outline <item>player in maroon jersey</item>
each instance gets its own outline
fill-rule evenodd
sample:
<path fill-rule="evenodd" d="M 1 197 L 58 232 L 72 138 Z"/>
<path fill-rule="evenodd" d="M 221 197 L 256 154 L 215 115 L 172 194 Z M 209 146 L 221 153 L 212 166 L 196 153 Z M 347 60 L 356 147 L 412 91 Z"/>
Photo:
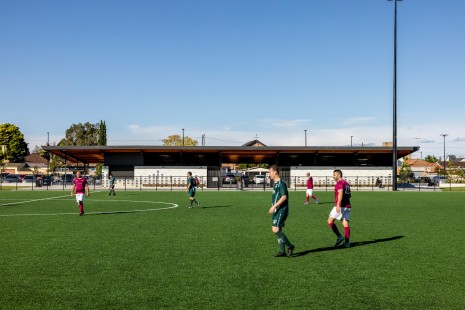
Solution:
<path fill-rule="evenodd" d="M 328 218 L 328 224 L 332 231 L 336 234 L 337 238 L 335 246 L 337 246 L 345 240 L 344 246 L 349 249 L 350 245 L 350 228 L 349 223 L 351 207 L 350 203 L 350 199 L 351 195 L 350 186 L 348 182 L 342 178 L 343 175 L 341 170 L 337 169 L 333 171 L 333 178 L 336 182 L 335 189 L 335 205 L 332 210 Z M 336 220 L 341 220 L 344 228 L 344 238 L 340 233 L 337 227 L 334 222 Z"/>
<path fill-rule="evenodd" d="M 80 216 L 84 215 L 84 210 L 83 206 L 84 194 L 89 197 L 89 189 L 87 180 L 85 177 L 81 177 L 81 173 L 78 171 L 76 174 L 76 176 L 73 181 L 73 186 L 71 192 L 71 197 L 75 191 L 76 195 L 76 201 L 77 201 L 80 212 Z"/>
<path fill-rule="evenodd" d="M 315 200 L 315 201 L 318 205 L 318 198 L 313 195 L 313 179 L 310 174 L 310 172 L 307 172 L 307 183 L 306 198 L 306 202 L 303 204 L 309 204 L 309 199 L 310 197 Z"/>

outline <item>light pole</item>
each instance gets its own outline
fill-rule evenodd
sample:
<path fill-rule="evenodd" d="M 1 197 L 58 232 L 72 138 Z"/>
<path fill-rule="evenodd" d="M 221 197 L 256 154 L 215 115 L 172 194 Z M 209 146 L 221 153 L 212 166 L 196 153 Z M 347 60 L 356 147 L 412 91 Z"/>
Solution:
<path fill-rule="evenodd" d="M 350 144 L 352 148 L 352 140 L 354 136 L 350 136 L 351 138 L 351 144 Z"/>
<path fill-rule="evenodd" d="M 307 130 L 306 129 L 304 130 L 305 134 L 305 147 L 307 147 Z"/>
<path fill-rule="evenodd" d="M 393 157 L 392 170 L 393 180 L 392 184 L 393 188 L 393 191 L 397 191 L 397 92 L 396 88 L 397 84 L 397 2 L 403 0 L 387 0 L 390 1 L 394 1 L 394 67 L 393 90 L 393 148 Z"/>
<path fill-rule="evenodd" d="M 182 143 L 183 147 L 185 143 L 184 136 L 184 128 L 182 128 Z"/>
<path fill-rule="evenodd" d="M 441 134 L 441 136 L 443 136 L 444 141 L 443 146 L 444 144 L 444 175 L 446 178 L 446 159 L 445 144 L 445 139 L 447 135 L 448 137 L 448 134 Z"/>

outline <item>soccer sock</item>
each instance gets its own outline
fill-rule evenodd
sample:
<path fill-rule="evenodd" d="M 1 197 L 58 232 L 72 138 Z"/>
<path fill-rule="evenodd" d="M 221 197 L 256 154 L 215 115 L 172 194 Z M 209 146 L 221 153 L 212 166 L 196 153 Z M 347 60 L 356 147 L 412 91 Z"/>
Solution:
<path fill-rule="evenodd" d="M 348 243 L 349 243 L 350 235 L 350 227 L 344 227 L 345 242 Z"/>
<path fill-rule="evenodd" d="M 281 253 L 285 253 L 285 244 L 283 239 L 277 234 L 277 240 L 279 248 Z"/>
<path fill-rule="evenodd" d="M 191 200 L 190 198 L 190 206 L 192 206 L 193 202 L 192 198 Z"/>
<path fill-rule="evenodd" d="M 318 198 L 313 195 L 312 196 L 312 200 L 313 198 L 316 202 L 317 199 Z"/>
<path fill-rule="evenodd" d="M 194 198 L 192 201 L 197 204 L 198 204 L 198 201 Z"/>
<path fill-rule="evenodd" d="M 337 227 L 334 223 L 335 222 L 333 222 L 329 224 L 329 226 L 332 230 L 337 236 L 337 237 L 341 236 L 341 235 Z"/>
<path fill-rule="evenodd" d="M 79 202 L 79 207 L 80 213 L 84 212 L 83 209 L 83 203 L 81 202 Z"/>
<path fill-rule="evenodd" d="M 292 245 L 285 234 L 281 231 L 280 230 L 277 234 L 278 238 L 282 238 L 281 239 L 285 245 L 289 247 L 292 246 Z"/>
<path fill-rule="evenodd" d="M 309 202 L 309 196 L 306 196 L 306 202 Z"/>

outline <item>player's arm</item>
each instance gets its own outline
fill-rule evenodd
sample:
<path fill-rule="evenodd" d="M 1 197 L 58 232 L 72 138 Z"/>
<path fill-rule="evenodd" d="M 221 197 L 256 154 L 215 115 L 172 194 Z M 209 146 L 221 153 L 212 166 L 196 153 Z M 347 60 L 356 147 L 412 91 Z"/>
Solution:
<path fill-rule="evenodd" d="M 287 199 L 287 195 L 285 195 L 281 197 L 269 210 L 269 214 L 273 214 L 278 207 Z"/>
<path fill-rule="evenodd" d="M 70 195 L 72 196 L 74 192 L 75 188 L 75 186 L 77 185 L 73 184 Z"/>
<path fill-rule="evenodd" d="M 339 213 L 341 209 L 341 205 L 343 196 L 343 189 L 339 189 L 338 192 L 338 198 L 336 204 L 336 212 L 338 212 Z"/>
<path fill-rule="evenodd" d="M 86 183 L 85 187 L 86 193 L 87 194 L 85 195 L 90 196 L 89 187 L 87 181 Z"/>

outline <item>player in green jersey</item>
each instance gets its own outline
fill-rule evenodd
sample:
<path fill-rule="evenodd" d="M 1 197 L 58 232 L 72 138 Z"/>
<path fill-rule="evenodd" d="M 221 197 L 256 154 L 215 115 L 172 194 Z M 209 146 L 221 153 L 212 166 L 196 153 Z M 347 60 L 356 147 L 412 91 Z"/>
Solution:
<path fill-rule="evenodd" d="M 109 188 L 110 190 L 108 194 L 109 195 L 113 194 L 114 197 L 115 193 L 114 189 L 116 180 L 114 176 L 111 173 L 109 176 Z"/>
<path fill-rule="evenodd" d="M 192 172 L 189 171 L 187 174 L 187 190 L 190 202 L 190 204 L 189 208 L 192 208 L 194 202 L 196 203 L 197 207 L 200 207 L 200 203 L 194 198 L 196 191 L 197 184 L 195 179 L 196 178 L 192 177 Z"/>
<path fill-rule="evenodd" d="M 276 236 L 280 251 L 274 256 L 277 257 L 291 256 L 295 247 L 288 239 L 282 230 L 289 212 L 289 198 L 288 192 L 287 185 L 281 180 L 278 167 L 274 165 L 269 168 L 270 177 L 274 182 L 274 186 L 272 198 L 272 205 L 268 213 L 272 215 L 272 231 Z M 285 246 L 287 246 L 288 251 L 287 255 L 285 251 Z"/>

